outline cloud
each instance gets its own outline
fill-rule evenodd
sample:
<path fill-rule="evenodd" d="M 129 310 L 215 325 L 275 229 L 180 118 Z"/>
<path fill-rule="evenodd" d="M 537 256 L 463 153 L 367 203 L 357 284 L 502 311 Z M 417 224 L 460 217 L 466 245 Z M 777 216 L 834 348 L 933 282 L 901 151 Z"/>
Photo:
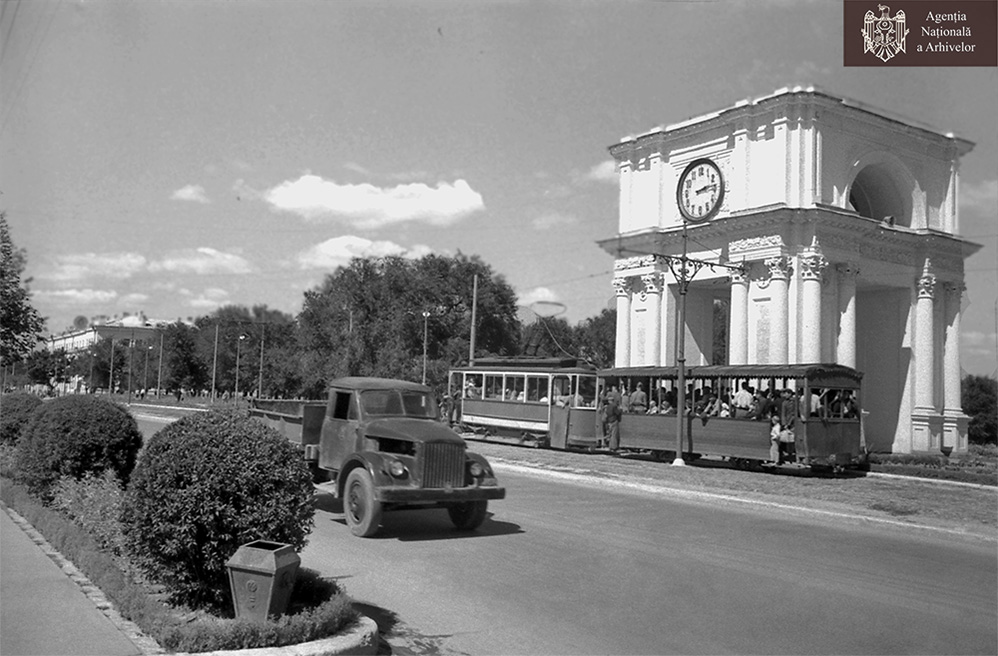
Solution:
<path fill-rule="evenodd" d="M 33 291 L 32 295 L 35 299 L 69 305 L 85 305 L 106 304 L 112 302 L 119 296 L 115 290 L 98 290 L 86 288 L 88 289 L 48 290 Z"/>
<path fill-rule="evenodd" d="M 171 195 L 171 199 L 175 200 L 190 201 L 205 204 L 210 202 L 206 195 L 203 187 L 199 185 L 187 185 L 177 190 Z"/>
<path fill-rule="evenodd" d="M 617 172 L 616 160 L 606 160 L 591 167 L 586 175 L 586 179 L 601 182 L 612 183 L 616 184 L 619 179 Z"/>
<path fill-rule="evenodd" d="M 531 222 L 534 228 L 540 230 L 545 230 L 559 226 L 573 225 L 579 222 L 575 216 L 555 212 L 551 212 L 537 217 Z"/>
<path fill-rule="evenodd" d="M 120 298 L 121 305 L 126 306 L 134 306 L 143 304 L 149 301 L 150 297 L 149 295 L 142 293 L 130 293 Z"/>
<path fill-rule="evenodd" d="M 140 271 L 146 266 L 146 259 L 141 254 L 121 252 L 117 253 L 86 253 L 57 256 L 54 271 L 41 273 L 36 277 L 43 279 L 66 281 L 74 281 L 81 280 L 91 277 L 113 277 L 117 279 L 128 278 Z"/>
<path fill-rule="evenodd" d="M 357 236 L 347 235 L 330 239 L 309 248 L 298 254 L 297 261 L 300 269 L 309 269 L 316 268 L 329 269 L 347 265 L 352 258 L 381 257 L 395 255 L 415 259 L 422 257 L 432 252 L 428 246 L 422 245 L 407 248 L 390 241 L 373 241 Z"/>
<path fill-rule="evenodd" d="M 150 263 L 149 268 L 151 272 L 191 273 L 202 275 L 209 274 L 242 274 L 251 272 L 252 268 L 247 260 L 237 254 L 225 253 L 209 247 L 201 247 L 193 250 L 178 251 L 161 260 Z"/>
<path fill-rule="evenodd" d="M 215 309 L 227 303 L 229 298 L 229 293 L 221 288 L 206 288 L 201 294 L 194 297 L 188 301 L 188 305 L 193 308 L 200 309 Z M 185 295 L 194 295 L 188 290 L 184 290 Z"/>
<path fill-rule="evenodd" d="M 452 183 L 440 182 L 433 188 L 421 183 L 404 184 L 388 188 L 383 188 L 368 184 L 340 184 L 309 173 L 296 180 L 284 182 L 266 192 L 263 197 L 276 210 L 297 214 L 309 220 L 342 219 L 362 228 L 375 228 L 410 221 L 426 222 L 432 225 L 450 225 L 473 213 L 484 209 L 483 197 L 471 188 L 465 180 L 459 179 Z"/>
<path fill-rule="evenodd" d="M 987 180 L 977 183 L 962 183 L 959 188 L 959 208 L 961 212 L 966 211 L 985 214 L 994 215 L 998 206 L 998 180 Z"/>

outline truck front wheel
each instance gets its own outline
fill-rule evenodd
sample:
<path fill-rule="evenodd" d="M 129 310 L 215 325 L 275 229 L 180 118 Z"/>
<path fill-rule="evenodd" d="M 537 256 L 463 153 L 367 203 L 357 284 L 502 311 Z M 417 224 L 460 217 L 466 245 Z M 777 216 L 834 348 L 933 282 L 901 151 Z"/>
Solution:
<path fill-rule="evenodd" d="M 360 537 L 369 537 L 375 534 L 380 526 L 382 510 L 381 503 L 375 499 L 373 482 L 369 473 L 361 467 L 351 471 L 347 478 L 343 505 L 346 522 L 353 534 Z"/>
<path fill-rule="evenodd" d="M 479 500 L 460 503 L 452 505 L 447 508 L 450 517 L 455 526 L 459 529 L 466 530 L 473 530 L 479 527 L 485 520 L 487 513 L 488 500 Z"/>

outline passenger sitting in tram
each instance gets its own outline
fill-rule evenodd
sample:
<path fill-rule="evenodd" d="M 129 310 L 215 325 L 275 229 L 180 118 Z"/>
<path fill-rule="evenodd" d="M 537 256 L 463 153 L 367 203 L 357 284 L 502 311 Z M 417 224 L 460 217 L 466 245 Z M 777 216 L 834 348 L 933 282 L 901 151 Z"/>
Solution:
<path fill-rule="evenodd" d="M 647 401 L 647 397 L 643 389 L 642 383 L 637 383 L 635 391 L 630 395 L 629 402 L 629 411 L 635 413 L 640 414 L 645 413 L 648 405 Z"/>

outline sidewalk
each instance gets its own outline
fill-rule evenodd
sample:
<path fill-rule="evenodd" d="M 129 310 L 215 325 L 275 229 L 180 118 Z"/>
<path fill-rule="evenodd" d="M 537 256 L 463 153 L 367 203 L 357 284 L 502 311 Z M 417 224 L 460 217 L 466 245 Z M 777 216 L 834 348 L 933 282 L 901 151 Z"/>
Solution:
<path fill-rule="evenodd" d="M 143 653 L 94 603 L 56 562 L 5 512 L 0 509 L 0 656 L 138 656 Z"/>

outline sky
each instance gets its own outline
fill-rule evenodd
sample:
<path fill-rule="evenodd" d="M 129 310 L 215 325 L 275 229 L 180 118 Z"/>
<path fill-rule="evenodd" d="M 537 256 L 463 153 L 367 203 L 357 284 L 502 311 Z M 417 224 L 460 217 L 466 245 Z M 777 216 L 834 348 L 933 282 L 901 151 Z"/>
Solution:
<path fill-rule="evenodd" d="M 206 315 L 223 305 L 259 305 L 297 315 L 306 292 L 354 255 L 478 255 L 513 286 L 522 305 L 558 301 L 572 324 L 598 314 L 612 302 L 612 257 L 595 244 L 617 233 L 618 185 L 608 148 L 625 138 L 796 85 L 812 86 L 968 139 L 977 145 L 961 163 L 960 235 L 984 247 L 966 261 L 967 291 L 961 330 L 962 365 L 968 373 L 990 375 L 996 371 L 998 177 L 997 68 L 843 68 L 841 0 L 798 0 L 483 2 L 212 1 L 2 0 L 0 23 L 0 210 L 5 211 L 15 245 L 26 250 L 32 300 L 54 334 L 69 328 L 76 316 L 136 314 L 168 320 Z"/>

